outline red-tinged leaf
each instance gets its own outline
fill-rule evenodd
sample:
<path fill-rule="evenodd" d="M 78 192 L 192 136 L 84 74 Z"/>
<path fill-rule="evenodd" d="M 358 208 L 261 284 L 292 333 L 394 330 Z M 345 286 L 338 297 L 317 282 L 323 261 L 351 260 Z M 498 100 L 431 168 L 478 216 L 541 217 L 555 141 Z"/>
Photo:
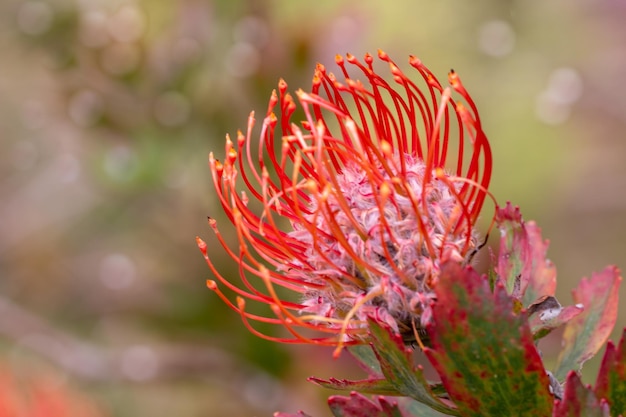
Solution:
<path fill-rule="evenodd" d="M 356 391 L 367 394 L 388 395 L 401 395 L 395 387 L 390 382 L 385 379 L 350 380 L 342 379 L 330 378 L 326 380 L 314 377 L 310 377 L 308 380 L 321 386 L 331 389 Z"/>
<path fill-rule="evenodd" d="M 333 396 L 329 398 L 329 405 L 334 416 L 337 417 L 359 417 L 363 416 L 386 417 L 443 417 L 447 415 L 438 412 L 427 406 L 412 399 L 405 397 L 396 397 L 390 398 L 382 396 L 376 396 L 370 399 L 357 392 L 351 392 L 350 397 L 340 396 Z M 278 417 L 293 417 L 290 415 L 281 415 Z"/>
<path fill-rule="evenodd" d="M 500 246 L 496 271 L 501 280 L 505 283 L 507 293 L 519 299 L 521 298 L 521 281 L 522 271 L 525 265 L 529 264 L 529 253 L 527 235 L 522 217 L 518 207 L 513 207 L 508 201 L 504 208 L 498 208 L 496 212 L 496 220 L 500 233 Z"/>
<path fill-rule="evenodd" d="M 512 314 L 514 302 L 501 283 L 496 284 L 493 294 L 486 279 L 470 268 L 447 262 L 441 267 L 440 279 L 436 288 L 437 300 L 433 310 L 433 324 L 427 328 L 433 346 L 424 350 L 439 374 L 450 397 L 458 407 L 462 416 L 498 416 L 547 416 L 551 414 L 553 399 L 549 389 L 550 382 L 534 343 L 525 315 Z"/>
<path fill-rule="evenodd" d="M 626 415 L 626 329 L 623 329 L 622 337 L 617 347 L 610 340 L 607 344 L 606 350 L 602 361 L 596 382 L 595 391 L 597 398 L 606 399 L 610 405 L 613 416 Z"/>
<path fill-rule="evenodd" d="M 508 203 L 505 207 L 497 210 L 496 219 L 501 235 L 498 263 L 496 271 L 505 284 L 508 294 L 521 301 L 525 307 L 544 296 L 553 296 L 556 289 L 556 269 L 552 262 L 546 258 L 548 243 L 542 239 L 540 228 L 533 221 L 525 223 L 518 208 Z"/>
<path fill-rule="evenodd" d="M 534 303 L 528 308 L 527 312 L 529 316 L 529 323 L 535 340 L 539 339 L 545 336 L 555 329 L 563 325 L 584 311 L 583 306 L 570 306 L 563 308 L 555 297 L 549 296 L 544 296 L 538 302 Z"/>
<path fill-rule="evenodd" d="M 542 239 L 541 230 L 534 221 L 530 221 L 525 225 L 531 252 L 531 265 L 527 280 L 523 272 L 522 283 L 522 303 L 527 306 L 544 296 L 554 296 L 557 285 L 557 273 L 555 265 L 548 259 L 546 259 L 549 242 Z"/>
<path fill-rule="evenodd" d="M 335 417 L 409 417 L 401 412 L 396 403 L 384 400 L 384 409 L 378 397 L 374 401 L 356 392 L 352 392 L 349 397 L 339 396 L 331 396 L 328 401 L 331 411 Z"/>
<path fill-rule="evenodd" d="M 385 325 L 370 318 L 368 321 L 373 348 L 380 364 L 383 375 L 395 388 L 400 395 L 407 396 L 427 405 L 440 412 L 450 415 L 459 415 L 456 409 L 446 402 L 435 395 L 424 376 L 421 366 L 413 367 L 411 355 L 412 351 L 405 346 L 401 338 Z"/>
<path fill-rule="evenodd" d="M 584 386 L 575 371 L 571 371 L 568 375 L 565 383 L 565 387 L 563 399 L 557 402 L 554 408 L 553 417 L 610 417 L 609 406 L 606 401 L 598 399 L 593 391 L 589 386 Z"/>
<path fill-rule="evenodd" d="M 438 412 L 427 406 L 409 398 L 403 397 L 390 398 L 382 396 L 376 396 L 370 399 L 356 392 L 351 392 L 350 397 L 338 396 L 329 397 L 329 405 L 334 416 L 339 417 L 441 417 L 445 415 Z"/>
<path fill-rule="evenodd" d="M 407 413 L 399 406 L 397 399 L 393 399 L 382 397 L 377 397 L 385 416 L 394 417 L 425 417 L 420 415 L 415 415 Z"/>
<path fill-rule="evenodd" d="M 608 267 L 600 273 L 594 273 L 590 279 L 583 278 L 578 286 L 573 292 L 573 297 L 575 302 L 584 306 L 585 311 L 570 321 L 565 327 L 563 338 L 563 349 L 559 356 L 554 374 L 557 379 L 562 380 L 570 370 L 580 370 L 584 362 L 593 357 L 607 340 L 614 326 L 617 317 L 618 297 L 619 286 L 622 279 L 616 267 Z"/>

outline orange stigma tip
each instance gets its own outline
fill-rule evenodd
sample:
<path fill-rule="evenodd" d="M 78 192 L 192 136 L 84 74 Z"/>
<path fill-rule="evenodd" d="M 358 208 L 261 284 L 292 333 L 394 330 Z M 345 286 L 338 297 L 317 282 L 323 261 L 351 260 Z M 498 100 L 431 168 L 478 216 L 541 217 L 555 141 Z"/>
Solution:
<path fill-rule="evenodd" d="M 365 62 L 369 64 L 373 63 L 373 56 L 371 54 L 367 53 L 366 53 L 364 57 Z"/>
<path fill-rule="evenodd" d="M 206 241 L 205 243 L 200 237 L 196 236 L 196 241 L 197 245 L 200 249 L 202 252 L 206 251 L 207 247 Z"/>
<path fill-rule="evenodd" d="M 460 80 L 458 74 L 453 70 L 452 69 L 448 75 L 448 77 L 449 81 L 452 86 L 455 86 L 460 84 Z"/>
<path fill-rule="evenodd" d="M 315 180 L 311 179 L 308 179 L 305 184 L 305 188 L 310 192 L 313 193 L 317 193 L 319 189 L 318 184 Z"/>
<path fill-rule="evenodd" d="M 353 63 L 357 62 L 357 60 L 355 56 L 350 53 L 347 53 L 346 56 L 347 61 L 351 63 Z"/>
<path fill-rule="evenodd" d="M 382 198 L 386 200 L 391 194 L 391 190 L 390 186 L 386 183 L 382 183 L 380 186 L 379 193 Z"/>
<path fill-rule="evenodd" d="M 377 52 L 379 59 L 383 60 L 385 61 L 389 59 L 389 58 L 386 52 L 385 53 L 382 49 L 378 49 Z"/>
<path fill-rule="evenodd" d="M 278 84 L 279 90 L 282 92 L 286 90 L 288 86 L 286 82 L 283 78 L 280 78 Z M 273 92 L 275 95 L 275 90 Z"/>
<path fill-rule="evenodd" d="M 239 296 L 237 296 L 236 301 L 238 307 L 242 312 L 244 309 L 246 304 L 245 299 Z"/>
<path fill-rule="evenodd" d="M 217 283 L 215 281 L 211 280 L 207 280 L 206 283 L 207 287 L 212 290 L 216 290 L 217 288 Z"/>
<path fill-rule="evenodd" d="M 340 355 L 342 350 L 343 350 L 343 346 L 341 345 L 340 345 L 334 350 L 332 355 L 333 359 L 338 359 Z"/>
<path fill-rule="evenodd" d="M 392 149 L 391 144 L 387 141 L 383 140 L 381 143 L 381 149 L 383 153 L 387 156 L 390 156 L 392 153 Z"/>

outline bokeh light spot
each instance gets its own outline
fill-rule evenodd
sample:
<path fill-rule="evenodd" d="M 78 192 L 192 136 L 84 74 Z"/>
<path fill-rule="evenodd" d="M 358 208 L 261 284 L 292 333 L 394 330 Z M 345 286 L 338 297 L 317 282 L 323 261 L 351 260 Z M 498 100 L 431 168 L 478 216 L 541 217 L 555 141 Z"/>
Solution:
<path fill-rule="evenodd" d="M 103 101 L 98 93 L 89 89 L 84 89 L 77 92 L 70 98 L 68 106 L 68 112 L 70 117 L 73 122 L 82 127 L 88 127 L 94 125 L 102 115 L 104 105 Z"/>
<path fill-rule="evenodd" d="M 236 42 L 250 43 L 258 47 L 263 47 L 269 42 L 270 36 L 270 32 L 267 23 L 262 19 L 256 16 L 246 16 L 238 21 L 235 25 L 233 31 L 234 38 Z"/>
<path fill-rule="evenodd" d="M 133 5 L 123 5 L 108 21 L 108 27 L 110 35 L 119 42 L 133 42 L 139 40 L 143 34 L 146 23 L 146 19 L 145 15 L 140 9 Z"/>
<path fill-rule="evenodd" d="M 550 74 L 547 92 L 557 101 L 569 104 L 573 104 L 581 97 L 583 90 L 583 83 L 582 78 L 578 71 L 570 67 L 562 67 L 555 70 Z"/>
<path fill-rule="evenodd" d="M 29 35 L 40 35 L 48 31 L 52 24 L 54 17 L 53 10 L 49 4 L 41 1 L 28 1 L 21 4 L 17 13 L 17 25 L 22 32 Z"/>
<path fill-rule="evenodd" d="M 83 13 L 80 19 L 79 36 L 80 41 L 87 47 L 96 48 L 102 47 L 108 44 L 111 39 L 108 32 L 107 25 L 107 16 L 101 11 L 92 10 Z"/>
<path fill-rule="evenodd" d="M 479 31 L 478 43 L 481 51 L 490 56 L 497 57 L 502 57 L 511 53 L 514 49 L 516 38 L 514 30 L 508 22 L 501 20 L 492 20 L 482 25 Z"/>
<path fill-rule="evenodd" d="M 248 77 L 257 72 L 260 62 L 260 55 L 257 49 L 252 44 L 244 42 L 239 42 L 232 46 L 227 55 L 225 61 L 227 69 L 232 76 L 240 78 Z"/>
<path fill-rule="evenodd" d="M 118 76 L 128 74 L 137 68 L 140 62 L 141 54 L 137 45 L 126 43 L 111 43 L 103 49 L 101 57 L 101 64 L 105 71 L 113 75 L 117 75 Z"/>
<path fill-rule="evenodd" d="M 136 277 L 136 269 L 135 264 L 128 256 L 118 253 L 114 253 L 104 257 L 100 263 L 99 272 L 99 276 L 100 280 L 104 286 L 112 290 L 119 290 L 127 288 L 133 283 Z"/>
<path fill-rule="evenodd" d="M 331 33 L 331 37 L 333 42 L 338 45 L 343 45 L 347 39 L 351 39 L 357 34 L 359 33 L 359 26 L 356 20 L 353 17 L 343 16 L 335 20 L 332 26 Z"/>
<path fill-rule="evenodd" d="M 57 161 L 56 160 L 55 172 L 57 180 L 62 183 L 71 183 L 76 181 L 79 177 L 81 170 L 80 162 L 76 156 L 69 153 L 65 153 L 60 155 Z"/>
<path fill-rule="evenodd" d="M 539 120 L 550 125 L 556 125 L 561 124 L 569 119 L 571 112 L 571 106 L 582 97 L 583 87 L 583 83 L 582 78 L 576 69 L 568 67 L 563 67 L 553 70 L 548 79 L 548 83 L 547 88 L 537 95 L 535 112 Z"/>
<path fill-rule="evenodd" d="M 164 126 L 171 127 L 179 126 L 183 124 L 188 120 L 190 113 L 190 105 L 188 100 L 185 96 L 178 92 L 171 91 L 163 94 L 157 98 L 154 104 L 154 115 L 158 123 Z"/>
<path fill-rule="evenodd" d="M 159 366 L 158 359 L 154 351 L 150 347 L 139 345 L 128 348 L 128 349 L 123 352 L 121 362 L 121 370 L 124 375 L 131 380 L 139 382 L 150 380 L 156 376 Z"/>
<path fill-rule="evenodd" d="M 117 145 L 107 152 L 104 159 L 104 170 L 113 180 L 124 181 L 130 179 L 134 173 L 138 162 L 135 152 L 125 145 Z"/>

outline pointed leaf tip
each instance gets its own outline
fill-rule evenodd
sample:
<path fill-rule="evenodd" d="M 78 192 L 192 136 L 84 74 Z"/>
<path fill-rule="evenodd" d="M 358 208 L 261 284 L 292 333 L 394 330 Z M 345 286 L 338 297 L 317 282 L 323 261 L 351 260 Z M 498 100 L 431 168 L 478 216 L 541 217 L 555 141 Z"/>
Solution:
<path fill-rule="evenodd" d="M 376 396 L 368 398 L 357 392 L 352 392 L 349 397 L 341 396 L 336 396 L 330 397 L 328 402 L 334 417 L 441 417 L 445 415 L 429 408 L 411 399 L 404 397 L 392 397 Z"/>
<path fill-rule="evenodd" d="M 602 360 L 596 382 L 595 391 L 598 398 L 606 400 L 610 405 L 612 414 L 616 416 L 619 415 L 626 415 L 626 327 L 622 333 L 621 339 L 617 347 L 610 341 L 608 342 L 604 356 Z"/>
<path fill-rule="evenodd" d="M 584 311 L 570 321 L 565 327 L 563 338 L 563 349 L 559 356 L 554 374 L 557 379 L 562 380 L 570 370 L 580 370 L 584 362 L 593 357 L 607 340 L 615 324 L 617 316 L 619 286 L 622 279 L 619 270 L 613 266 L 609 266 L 599 273 L 594 273 L 590 279 L 583 278 L 573 293 L 574 302 L 584 306 Z"/>
<path fill-rule="evenodd" d="M 383 378 L 374 378 L 363 380 L 353 380 L 330 378 L 326 380 L 314 377 L 310 377 L 308 380 L 323 387 L 338 390 L 346 390 L 355 391 L 368 394 L 387 395 L 401 395 L 390 382 Z"/>
<path fill-rule="evenodd" d="M 572 371 L 568 375 L 565 384 L 563 399 L 557 402 L 554 408 L 553 417 L 610 417 L 609 407 L 606 401 L 599 400 L 589 386 L 583 385 L 576 372 Z"/>
<path fill-rule="evenodd" d="M 542 238 L 541 230 L 534 221 L 524 222 L 518 207 L 514 207 L 509 203 L 503 208 L 498 208 L 496 214 L 496 221 L 501 234 L 498 260 L 496 271 L 501 280 L 505 283 L 508 293 L 522 302 L 524 306 L 528 306 L 542 297 L 554 295 L 556 288 L 556 269 L 553 263 L 546 258 L 548 246 L 548 242 Z"/>
<path fill-rule="evenodd" d="M 351 392 L 349 397 L 339 396 L 331 396 L 328 401 L 331 411 L 335 417 L 366 417 L 370 416 L 375 417 L 385 417 L 390 416 L 383 411 L 381 406 L 358 392 Z"/>

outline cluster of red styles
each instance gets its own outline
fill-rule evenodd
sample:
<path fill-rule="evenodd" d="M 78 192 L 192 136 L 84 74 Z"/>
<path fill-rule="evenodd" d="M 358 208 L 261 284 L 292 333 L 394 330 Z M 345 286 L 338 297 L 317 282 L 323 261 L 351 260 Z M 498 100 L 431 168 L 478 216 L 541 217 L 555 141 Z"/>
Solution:
<path fill-rule="evenodd" d="M 253 133 L 256 120 L 252 112 L 245 133 L 239 131 L 235 140 L 227 136 L 223 160 L 210 155 L 210 166 L 218 199 L 236 231 L 237 244 L 231 247 L 212 218 L 208 220 L 223 248 L 238 265 L 238 276 L 224 276 L 212 262 L 219 254 L 198 237 L 198 244 L 215 278 L 206 285 L 239 314 L 250 331 L 267 339 L 288 343 L 303 343 L 335 346 L 337 355 L 344 346 L 367 342 L 369 317 L 387 325 L 408 343 L 417 342 L 431 318 L 441 264 L 452 261 L 466 266 L 484 241 L 475 229 L 477 219 L 487 197 L 492 168 L 492 154 L 475 105 L 455 71 L 450 71 L 446 87 L 416 57 L 409 57 L 412 76 L 408 76 L 381 50 L 377 60 L 367 53 L 362 62 L 352 55 L 335 57 L 342 77 L 335 76 L 322 65 L 316 66 L 310 93 L 298 89 L 293 97 L 282 79 L 272 95 L 258 135 Z M 280 325 L 284 338 L 259 332 L 255 322 Z M 265 314 L 252 314 L 246 307 L 250 301 L 268 306 Z M 374 66 L 386 67 L 391 76 L 377 74 Z M 295 114 L 303 122 L 292 123 Z"/>

